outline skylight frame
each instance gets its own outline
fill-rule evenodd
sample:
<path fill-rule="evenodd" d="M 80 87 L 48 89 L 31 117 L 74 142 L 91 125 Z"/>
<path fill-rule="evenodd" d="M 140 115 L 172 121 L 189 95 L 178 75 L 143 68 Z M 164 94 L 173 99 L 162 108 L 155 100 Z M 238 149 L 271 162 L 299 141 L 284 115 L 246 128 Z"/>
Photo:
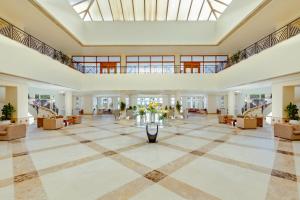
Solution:
<path fill-rule="evenodd" d="M 87 21 L 215 21 L 222 16 L 232 1 L 233 0 L 68 0 L 70 4 L 82 20 Z"/>

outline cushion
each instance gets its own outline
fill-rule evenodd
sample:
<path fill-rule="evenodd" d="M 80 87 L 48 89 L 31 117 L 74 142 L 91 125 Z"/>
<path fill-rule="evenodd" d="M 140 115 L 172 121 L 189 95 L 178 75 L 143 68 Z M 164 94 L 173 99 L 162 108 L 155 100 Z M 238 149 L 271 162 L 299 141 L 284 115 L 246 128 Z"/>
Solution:
<path fill-rule="evenodd" d="M 7 131 L 0 131 L 0 136 L 2 136 L 7 135 Z"/>
<path fill-rule="evenodd" d="M 298 131 L 300 131 L 300 126 L 298 125 L 293 125 L 293 130 Z"/>
<path fill-rule="evenodd" d="M 8 126 L 9 128 L 10 124 L 3 124 L 5 125 L 0 125 L 0 131 L 5 131 L 7 128 Z"/>
<path fill-rule="evenodd" d="M 300 135 L 300 130 L 296 131 L 293 131 L 293 134 L 298 135 Z"/>

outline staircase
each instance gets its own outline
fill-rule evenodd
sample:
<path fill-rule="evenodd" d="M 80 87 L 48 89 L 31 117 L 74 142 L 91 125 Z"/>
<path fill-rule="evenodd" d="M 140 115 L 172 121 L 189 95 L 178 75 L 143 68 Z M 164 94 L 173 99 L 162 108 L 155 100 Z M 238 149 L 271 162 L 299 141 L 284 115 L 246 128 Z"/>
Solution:
<path fill-rule="evenodd" d="M 272 108 L 272 103 L 270 103 L 268 104 L 262 105 L 254 107 L 248 110 L 243 113 L 243 116 L 263 116 L 265 117 L 271 112 Z M 263 113 L 262 111 L 262 107 L 264 106 Z"/>
<path fill-rule="evenodd" d="M 30 108 L 29 106 L 29 111 L 32 116 L 36 118 L 37 117 L 52 117 L 57 116 L 57 113 L 54 111 L 48 108 L 42 106 L 38 106 L 33 104 L 29 104 Z"/>

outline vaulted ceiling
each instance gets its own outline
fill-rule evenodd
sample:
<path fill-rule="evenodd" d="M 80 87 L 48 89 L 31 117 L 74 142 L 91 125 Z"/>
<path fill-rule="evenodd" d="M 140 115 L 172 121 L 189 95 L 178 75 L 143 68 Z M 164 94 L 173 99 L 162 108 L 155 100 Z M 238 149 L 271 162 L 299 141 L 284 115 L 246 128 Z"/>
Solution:
<path fill-rule="evenodd" d="M 84 21 L 215 21 L 221 16 L 232 0 L 68 0 L 70 4 Z"/>

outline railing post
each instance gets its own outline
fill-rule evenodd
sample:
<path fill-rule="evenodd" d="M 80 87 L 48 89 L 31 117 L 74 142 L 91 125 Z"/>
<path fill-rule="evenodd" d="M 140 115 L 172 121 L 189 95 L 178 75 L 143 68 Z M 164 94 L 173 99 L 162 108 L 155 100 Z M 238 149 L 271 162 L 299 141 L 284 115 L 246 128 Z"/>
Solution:
<path fill-rule="evenodd" d="M 13 25 L 10 24 L 10 38 L 13 39 Z"/>
<path fill-rule="evenodd" d="M 31 35 L 28 35 L 28 47 L 32 48 L 31 45 Z"/>
<path fill-rule="evenodd" d="M 257 41 L 254 45 L 255 50 L 255 54 L 259 53 L 258 52 L 258 48 L 257 45 L 258 47 Z"/>
<path fill-rule="evenodd" d="M 45 54 L 45 43 L 43 41 L 42 46 L 42 53 Z"/>

